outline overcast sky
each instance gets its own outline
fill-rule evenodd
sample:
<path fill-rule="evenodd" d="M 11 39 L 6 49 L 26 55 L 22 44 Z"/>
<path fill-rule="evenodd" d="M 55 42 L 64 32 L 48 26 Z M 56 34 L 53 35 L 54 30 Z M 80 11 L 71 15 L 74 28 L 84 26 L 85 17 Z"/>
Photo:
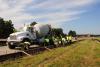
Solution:
<path fill-rule="evenodd" d="M 19 28 L 24 26 L 24 24 L 29 24 L 33 21 L 35 21 L 39 23 L 47 23 L 52 25 L 52 27 L 59 27 L 63 28 L 65 33 L 66 33 L 70 30 L 74 30 L 79 34 L 89 34 L 87 33 L 96 34 L 100 34 L 100 0 L 0 0 L 0 17 L 4 18 L 6 20 L 12 20 L 13 23 L 16 28 Z"/>

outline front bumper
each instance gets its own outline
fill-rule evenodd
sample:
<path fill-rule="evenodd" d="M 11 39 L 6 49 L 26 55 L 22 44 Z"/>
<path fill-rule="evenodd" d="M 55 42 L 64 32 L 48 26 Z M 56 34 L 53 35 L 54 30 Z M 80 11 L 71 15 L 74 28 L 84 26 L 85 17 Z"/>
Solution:
<path fill-rule="evenodd" d="M 7 40 L 7 43 L 5 44 L 9 45 L 10 44 L 11 45 L 20 46 L 22 41 L 16 40 Z"/>

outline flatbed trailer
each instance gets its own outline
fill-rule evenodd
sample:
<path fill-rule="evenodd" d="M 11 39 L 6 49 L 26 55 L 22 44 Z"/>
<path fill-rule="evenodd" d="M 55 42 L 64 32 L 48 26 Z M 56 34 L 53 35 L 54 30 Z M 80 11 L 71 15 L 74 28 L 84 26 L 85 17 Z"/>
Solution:
<path fill-rule="evenodd" d="M 2 46 L 6 45 L 7 39 L 0 39 L 0 46 Z"/>

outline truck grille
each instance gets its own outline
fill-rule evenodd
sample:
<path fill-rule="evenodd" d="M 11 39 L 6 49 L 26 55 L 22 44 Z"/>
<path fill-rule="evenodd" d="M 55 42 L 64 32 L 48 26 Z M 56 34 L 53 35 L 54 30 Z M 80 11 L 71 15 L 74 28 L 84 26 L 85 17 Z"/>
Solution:
<path fill-rule="evenodd" d="M 16 36 L 14 35 L 12 36 L 11 34 L 10 39 L 12 40 L 16 40 Z"/>

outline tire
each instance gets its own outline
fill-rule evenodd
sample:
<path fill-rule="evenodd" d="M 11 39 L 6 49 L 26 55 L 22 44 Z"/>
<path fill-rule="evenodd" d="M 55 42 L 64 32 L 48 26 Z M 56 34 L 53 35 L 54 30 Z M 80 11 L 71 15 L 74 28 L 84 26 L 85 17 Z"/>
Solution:
<path fill-rule="evenodd" d="M 11 49 L 15 49 L 15 45 L 8 44 L 8 47 Z"/>

